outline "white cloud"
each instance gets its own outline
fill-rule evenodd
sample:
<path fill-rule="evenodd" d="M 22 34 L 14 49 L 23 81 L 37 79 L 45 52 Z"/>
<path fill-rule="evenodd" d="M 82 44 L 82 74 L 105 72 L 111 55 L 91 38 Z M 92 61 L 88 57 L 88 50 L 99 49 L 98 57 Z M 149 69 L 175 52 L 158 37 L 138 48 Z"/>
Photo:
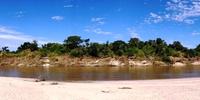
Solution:
<path fill-rule="evenodd" d="M 132 38 L 140 38 L 139 34 L 136 32 L 134 28 L 127 28 L 128 33 L 130 34 Z"/>
<path fill-rule="evenodd" d="M 151 12 L 150 15 L 150 17 L 146 19 L 145 18 L 145 22 L 150 23 L 158 23 L 162 21 L 163 21 L 163 20 L 162 16 L 159 15 Z"/>
<path fill-rule="evenodd" d="M 195 35 L 200 35 L 200 33 L 196 32 L 193 32 L 192 35 L 197 36 Z"/>
<path fill-rule="evenodd" d="M 164 19 L 162 20 L 158 20 L 157 22 L 160 22 L 165 20 L 168 21 L 172 21 L 181 22 L 189 24 L 191 24 L 195 23 L 196 19 L 200 17 L 200 0 L 171 0 L 166 2 L 166 6 L 165 11 L 160 13 L 161 14 L 156 14 L 156 17 L 152 17 L 150 12 L 150 17 L 146 19 L 148 19 L 153 20 L 149 22 L 153 22 L 158 18 L 157 16 L 161 16 L 160 17 L 159 19 Z"/>
<path fill-rule="evenodd" d="M 105 31 L 101 28 L 99 27 L 105 24 L 105 18 L 101 17 L 94 17 L 92 18 L 91 19 L 92 25 L 85 27 L 87 28 L 83 31 L 90 33 L 100 34 L 104 35 L 108 35 L 112 34 L 112 32 L 106 31 Z"/>
<path fill-rule="evenodd" d="M 101 34 L 104 35 L 108 35 L 112 34 L 112 32 L 104 31 L 100 28 L 88 28 L 83 31 L 85 31 L 91 33 Z"/>
<path fill-rule="evenodd" d="M 65 5 L 64 8 L 71 8 L 75 6 L 71 4 L 69 5 Z"/>
<path fill-rule="evenodd" d="M 33 39 L 29 36 L 21 35 L 7 34 L 0 34 L 0 38 L 3 39 L 8 40 L 12 40 L 25 41 L 29 41 Z"/>
<path fill-rule="evenodd" d="M 42 39 L 39 37 L 34 37 L 30 35 L 25 35 L 24 33 L 16 31 L 16 30 L 3 26 L 0 26 L 0 46 L 6 46 L 11 47 L 12 50 L 14 50 L 20 45 L 24 42 L 30 41 L 28 42 L 30 42 L 34 40 L 37 40 L 40 45 L 49 42 L 49 41 Z"/>
<path fill-rule="evenodd" d="M 96 17 L 95 19 L 95 17 L 91 19 L 91 21 L 100 25 L 104 25 L 105 23 L 105 18 L 100 17 Z"/>
<path fill-rule="evenodd" d="M 56 21 L 60 21 L 64 20 L 64 17 L 62 16 L 52 16 L 51 19 Z"/>
<path fill-rule="evenodd" d="M 9 28 L 4 26 L 0 26 L 0 33 L 15 34 L 21 34 L 21 32 L 18 32 L 14 30 L 12 30 Z"/>

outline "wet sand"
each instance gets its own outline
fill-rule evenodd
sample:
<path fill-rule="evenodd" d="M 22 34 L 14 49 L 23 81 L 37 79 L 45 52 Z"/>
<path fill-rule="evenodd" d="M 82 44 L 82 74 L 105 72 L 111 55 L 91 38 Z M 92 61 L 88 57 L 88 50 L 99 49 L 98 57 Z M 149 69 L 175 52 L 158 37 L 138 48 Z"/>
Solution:
<path fill-rule="evenodd" d="M 51 81 L 39 82 L 35 82 L 35 79 L 17 78 L 0 77 L 0 100 L 200 100 L 200 78 L 192 78 L 174 79 L 152 80 L 127 81 L 97 81 L 77 82 L 55 82 Z"/>

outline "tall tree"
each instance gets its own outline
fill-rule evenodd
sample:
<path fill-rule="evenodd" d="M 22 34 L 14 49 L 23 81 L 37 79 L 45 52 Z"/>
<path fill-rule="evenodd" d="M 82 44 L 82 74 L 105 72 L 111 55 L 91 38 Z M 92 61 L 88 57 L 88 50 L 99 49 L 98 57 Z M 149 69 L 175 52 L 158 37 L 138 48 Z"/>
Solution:
<path fill-rule="evenodd" d="M 187 49 L 178 41 L 174 41 L 173 44 L 168 45 L 178 51 L 185 51 Z"/>
<path fill-rule="evenodd" d="M 39 49 L 38 45 L 36 40 L 32 41 L 34 42 L 25 42 L 19 47 L 18 47 L 17 51 L 20 52 L 26 50 L 28 50 L 35 51 Z"/>
<path fill-rule="evenodd" d="M 67 50 L 67 51 L 71 51 L 73 49 L 81 47 L 81 43 L 83 43 L 83 38 L 82 40 L 80 36 L 69 36 L 68 38 L 64 40 L 64 45 Z"/>
<path fill-rule="evenodd" d="M 200 44 L 193 50 L 195 50 L 198 56 L 200 56 Z"/>
<path fill-rule="evenodd" d="M 91 43 L 88 49 L 88 53 L 90 56 L 99 57 L 100 57 L 101 50 L 102 46 L 98 43 Z"/>
<path fill-rule="evenodd" d="M 62 44 L 56 43 L 49 43 L 42 45 L 42 46 L 41 50 L 45 50 L 46 52 L 50 52 L 58 54 L 60 54 L 64 53 L 64 48 Z"/>
<path fill-rule="evenodd" d="M 112 50 L 116 55 L 121 56 L 124 54 L 127 48 L 127 45 L 124 41 L 120 40 L 116 40 L 118 41 L 114 41 L 112 44 Z"/>
<path fill-rule="evenodd" d="M 7 46 L 3 47 L 2 48 L 2 52 L 9 52 L 10 51 Z"/>
<path fill-rule="evenodd" d="M 162 56 L 166 53 L 164 53 L 167 47 L 167 45 L 165 41 L 160 38 L 157 38 L 155 41 L 156 45 L 155 46 L 155 52 L 157 56 Z"/>
<path fill-rule="evenodd" d="M 130 47 L 137 47 L 138 49 L 140 41 L 139 38 L 131 38 L 128 43 Z"/>

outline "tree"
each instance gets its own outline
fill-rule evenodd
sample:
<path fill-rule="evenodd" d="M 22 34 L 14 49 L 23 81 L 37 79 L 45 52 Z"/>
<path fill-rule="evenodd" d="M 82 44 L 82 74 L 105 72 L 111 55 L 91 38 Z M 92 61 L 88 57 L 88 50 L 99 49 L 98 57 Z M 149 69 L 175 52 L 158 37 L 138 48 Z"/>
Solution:
<path fill-rule="evenodd" d="M 189 58 L 193 57 L 198 56 L 198 52 L 195 52 L 197 51 L 193 49 L 189 49 L 189 51 L 188 49 L 186 53 L 188 58 Z"/>
<path fill-rule="evenodd" d="M 67 51 L 71 51 L 73 49 L 81 47 L 81 43 L 83 43 L 83 38 L 82 40 L 80 36 L 69 36 L 68 38 L 64 40 L 64 45 L 67 50 Z"/>
<path fill-rule="evenodd" d="M 193 50 L 195 50 L 198 56 L 200 56 L 200 44 Z"/>
<path fill-rule="evenodd" d="M 24 42 L 19 48 L 18 46 L 17 52 L 20 52 L 26 50 L 35 51 L 39 49 L 37 42 L 37 41 L 34 40 L 34 41 L 30 43 L 31 42 Z"/>
<path fill-rule="evenodd" d="M 155 41 L 156 45 L 155 43 L 155 54 L 158 56 L 162 56 L 166 53 L 164 53 L 167 47 L 167 45 L 165 41 L 160 38 L 157 38 Z"/>
<path fill-rule="evenodd" d="M 49 43 L 42 45 L 42 46 L 41 50 L 46 52 L 49 53 L 63 54 L 64 52 L 64 48 L 62 44 L 56 43 Z"/>
<path fill-rule="evenodd" d="M 101 49 L 101 45 L 98 43 L 91 43 L 88 49 L 88 54 L 91 56 L 96 57 L 100 57 Z"/>
<path fill-rule="evenodd" d="M 177 51 L 174 49 L 170 47 L 168 47 L 166 48 L 164 54 L 165 52 L 166 56 L 170 56 L 177 57 L 179 56 Z"/>
<path fill-rule="evenodd" d="M 2 52 L 9 52 L 10 51 L 7 46 L 3 47 L 2 48 Z"/>
<path fill-rule="evenodd" d="M 145 55 L 145 56 L 149 57 L 147 56 L 154 56 L 155 54 L 155 48 L 152 48 L 154 47 L 148 44 L 146 44 L 142 49 Z"/>
<path fill-rule="evenodd" d="M 147 40 L 149 41 L 145 41 L 145 45 L 149 45 L 153 47 L 156 47 L 156 41 L 154 40 Z"/>
<path fill-rule="evenodd" d="M 129 57 L 138 55 L 137 54 L 139 49 L 135 47 L 131 47 L 133 48 L 128 48 L 126 52 L 126 55 Z"/>
<path fill-rule="evenodd" d="M 120 56 L 128 56 L 128 57 L 132 56 L 142 58 L 150 58 L 154 57 L 157 59 L 162 59 L 163 61 L 170 62 L 170 57 L 188 57 L 188 58 L 200 56 L 200 44 L 194 49 L 188 49 L 182 45 L 179 41 L 175 41 L 171 44 L 168 45 L 165 41 L 160 38 L 158 38 L 154 40 L 142 41 L 138 38 L 131 38 L 127 43 L 121 40 L 117 40 L 112 43 L 107 42 L 102 44 L 98 43 L 90 43 L 90 39 L 83 39 L 79 36 L 70 36 L 65 39 L 63 44 L 55 43 L 50 43 L 44 44 L 40 49 L 38 46 L 37 41 L 29 42 L 25 42 L 17 48 L 17 52 L 13 52 L 13 53 L 17 53 L 22 51 L 27 50 L 27 53 L 22 52 L 22 55 L 30 53 L 30 51 L 35 53 L 32 54 L 40 54 L 40 56 L 44 56 L 59 55 L 66 53 L 74 57 L 90 56 L 95 57 L 113 57 L 113 55 Z M 9 51 L 8 47 L 3 47 L 0 51 L 0 52 L 5 52 L 0 54 L 5 54 L 8 52 L 11 54 Z M 40 51 L 38 52 L 33 52 L 35 51 Z"/>
<path fill-rule="evenodd" d="M 170 44 L 169 47 L 173 48 L 178 51 L 185 51 L 187 49 L 184 47 L 183 46 L 179 41 L 174 41 L 173 44 Z"/>
<path fill-rule="evenodd" d="M 144 52 L 140 49 L 135 47 L 131 48 L 128 48 L 126 52 L 126 55 L 129 57 L 133 56 L 139 58 L 144 58 L 145 56 Z"/>
<path fill-rule="evenodd" d="M 86 39 L 84 40 L 85 46 L 86 47 L 90 46 L 89 45 L 89 43 L 90 39 Z"/>
<path fill-rule="evenodd" d="M 130 42 L 128 43 L 130 47 L 139 47 L 140 40 L 138 39 L 140 38 L 132 38 L 128 41 Z"/>
<path fill-rule="evenodd" d="M 112 57 L 114 54 L 112 50 L 111 51 L 111 46 L 108 41 L 104 44 L 102 44 L 101 52 L 103 56 L 107 56 Z"/>
<path fill-rule="evenodd" d="M 121 40 L 116 40 L 118 41 L 114 41 L 112 44 L 112 50 L 114 53 L 115 54 L 119 56 L 122 56 L 125 52 L 127 48 L 127 44 L 123 41 Z"/>
<path fill-rule="evenodd" d="M 84 55 L 84 53 L 83 49 L 80 48 L 76 48 L 70 51 L 70 56 L 76 57 L 80 57 Z"/>

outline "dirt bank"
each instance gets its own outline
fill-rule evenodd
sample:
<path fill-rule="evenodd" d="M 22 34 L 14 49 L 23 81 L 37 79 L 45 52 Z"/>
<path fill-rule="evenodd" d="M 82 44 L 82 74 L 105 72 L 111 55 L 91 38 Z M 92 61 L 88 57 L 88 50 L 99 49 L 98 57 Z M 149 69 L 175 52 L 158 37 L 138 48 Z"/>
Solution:
<path fill-rule="evenodd" d="M 65 67 L 70 66 L 134 66 L 153 66 L 151 65 L 160 66 L 175 66 L 173 67 L 179 66 L 194 65 L 200 65 L 200 60 L 189 61 L 175 61 L 172 63 L 171 64 L 163 62 L 158 60 L 142 59 L 132 59 L 125 57 L 111 57 L 99 58 L 85 57 L 75 58 L 67 56 L 63 56 L 47 57 L 41 57 L 35 56 L 37 57 L 8 57 L 0 58 L 0 66 L 19 66 L 17 67 L 24 66 L 28 67 L 37 66 L 42 66 L 46 67 L 53 66 L 61 66 Z"/>

